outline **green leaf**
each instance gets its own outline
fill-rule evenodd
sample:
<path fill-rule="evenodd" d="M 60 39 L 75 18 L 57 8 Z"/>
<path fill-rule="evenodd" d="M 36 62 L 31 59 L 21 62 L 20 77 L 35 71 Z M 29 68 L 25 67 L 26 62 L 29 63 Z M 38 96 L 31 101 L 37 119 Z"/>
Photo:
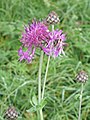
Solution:
<path fill-rule="evenodd" d="M 41 100 L 40 104 L 39 105 L 36 105 L 30 108 L 29 110 L 26 110 L 27 112 L 34 112 L 44 108 L 45 105 L 47 104 L 47 101 L 45 99 Z M 36 98 L 34 97 L 33 98 L 35 100 Z M 34 102 L 35 102 L 35 101 Z"/>
<path fill-rule="evenodd" d="M 29 112 L 33 112 L 37 111 L 37 109 L 35 105 L 34 107 L 32 107 L 28 110 L 25 111 Z"/>
<path fill-rule="evenodd" d="M 34 105 L 37 105 L 38 103 L 36 95 L 35 94 L 32 98 L 32 103 L 33 101 Z"/>
<path fill-rule="evenodd" d="M 40 105 L 39 104 L 40 109 L 43 109 L 44 107 L 47 103 L 46 99 L 42 99 L 44 100 L 41 100 Z"/>

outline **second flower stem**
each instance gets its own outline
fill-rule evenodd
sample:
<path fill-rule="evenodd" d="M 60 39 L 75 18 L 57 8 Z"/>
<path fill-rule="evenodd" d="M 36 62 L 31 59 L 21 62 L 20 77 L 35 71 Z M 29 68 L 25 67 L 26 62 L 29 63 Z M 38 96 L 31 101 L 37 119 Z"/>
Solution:
<path fill-rule="evenodd" d="M 82 100 L 83 88 L 83 84 L 82 82 L 81 89 L 80 100 L 79 109 L 79 113 L 78 120 L 81 120 L 81 108 Z"/>
<path fill-rule="evenodd" d="M 44 81 L 42 91 L 42 100 L 44 98 L 45 90 L 45 88 L 47 76 L 49 65 L 50 60 L 50 56 L 49 54 L 48 59 L 46 69 Z M 52 35 L 54 30 L 54 25 L 52 25 Z M 50 49 L 50 53 L 51 55 L 51 51 Z M 52 48 L 52 43 L 51 46 Z"/>
<path fill-rule="evenodd" d="M 50 59 L 50 55 L 48 58 L 48 60 L 46 68 L 45 76 L 43 85 L 42 94 L 42 100 L 44 98 L 45 88 L 46 80 L 48 71 Z"/>

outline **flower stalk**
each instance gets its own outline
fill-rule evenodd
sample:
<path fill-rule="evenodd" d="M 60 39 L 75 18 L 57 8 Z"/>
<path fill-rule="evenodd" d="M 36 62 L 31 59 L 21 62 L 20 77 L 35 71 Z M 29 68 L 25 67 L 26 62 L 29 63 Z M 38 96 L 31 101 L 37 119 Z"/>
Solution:
<path fill-rule="evenodd" d="M 39 66 L 39 70 L 38 83 L 38 104 L 40 104 L 41 100 L 41 73 L 42 69 L 43 57 L 43 51 L 41 51 L 40 62 Z M 43 115 L 42 110 L 41 108 L 39 112 L 40 120 L 43 120 Z"/>
<path fill-rule="evenodd" d="M 80 100 L 79 109 L 79 113 L 78 120 L 81 120 L 81 110 L 82 100 L 83 88 L 83 82 L 81 86 L 81 87 Z"/>
<path fill-rule="evenodd" d="M 46 69 L 44 81 L 43 85 L 42 94 L 42 100 L 44 98 L 45 90 L 45 88 L 47 76 L 49 65 L 50 60 L 50 56 L 48 56 L 48 59 Z"/>

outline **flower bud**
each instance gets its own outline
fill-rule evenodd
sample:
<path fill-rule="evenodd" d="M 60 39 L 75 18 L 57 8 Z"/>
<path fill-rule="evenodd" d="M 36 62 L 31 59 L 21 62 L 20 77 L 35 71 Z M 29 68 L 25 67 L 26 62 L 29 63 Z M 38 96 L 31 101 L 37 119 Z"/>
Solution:
<path fill-rule="evenodd" d="M 47 24 L 56 24 L 60 22 L 58 15 L 53 11 L 51 12 L 50 12 L 46 19 Z"/>
<path fill-rule="evenodd" d="M 76 77 L 76 80 L 80 82 L 84 83 L 88 80 L 88 76 L 86 72 L 84 71 L 80 71 Z"/>
<path fill-rule="evenodd" d="M 5 116 L 4 117 L 8 120 L 16 120 L 18 118 L 18 114 L 14 107 L 9 107 L 5 113 Z"/>

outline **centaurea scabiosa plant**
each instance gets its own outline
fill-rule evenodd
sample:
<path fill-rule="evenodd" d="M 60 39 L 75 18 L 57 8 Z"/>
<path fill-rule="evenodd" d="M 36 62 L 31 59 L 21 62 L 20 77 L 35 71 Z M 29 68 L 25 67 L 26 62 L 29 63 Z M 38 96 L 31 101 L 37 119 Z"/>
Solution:
<path fill-rule="evenodd" d="M 44 21 L 40 22 L 41 21 L 37 22 L 39 21 L 33 21 L 32 24 L 27 25 L 29 26 L 25 26 L 25 30 L 22 34 L 22 37 L 20 41 L 22 44 L 22 45 L 18 51 L 18 55 L 21 57 L 19 59 L 20 61 L 25 60 L 29 63 L 31 63 L 33 58 L 34 58 L 34 55 L 37 48 L 39 48 L 41 49 L 41 53 L 39 69 L 38 86 L 38 102 L 39 106 L 41 102 L 42 101 L 44 100 L 45 88 L 47 76 L 49 66 L 50 58 L 50 57 L 54 57 L 55 58 L 62 54 L 65 55 L 64 51 L 63 49 L 66 44 L 65 41 L 65 35 L 62 30 L 54 30 L 54 25 L 57 23 L 59 23 L 59 19 L 58 15 L 54 12 L 51 12 Z M 41 82 L 41 75 L 43 60 L 43 54 L 44 52 L 47 56 L 48 54 L 48 59 L 46 68 L 45 77 L 42 85 Z M 39 118 L 37 119 L 42 120 L 44 119 L 43 117 L 42 106 L 39 110 Z M 52 25 L 52 30 L 51 32 L 48 28 L 49 25 Z"/>

